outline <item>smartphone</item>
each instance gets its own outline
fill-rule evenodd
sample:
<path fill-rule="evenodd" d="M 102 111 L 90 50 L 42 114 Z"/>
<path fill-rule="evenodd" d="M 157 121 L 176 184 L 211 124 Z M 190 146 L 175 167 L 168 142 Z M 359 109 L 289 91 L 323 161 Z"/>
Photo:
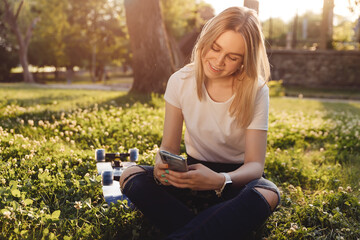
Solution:
<path fill-rule="evenodd" d="M 189 171 L 188 170 L 187 160 L 181 156 L 173 154 L 169 152 L 162 150 L 161 149 L 159 153 L 161 157 L 161 158 L 164 163 L 168 164 L 169 168 L 170 169 L 174 171 L 183 172 Z"/>

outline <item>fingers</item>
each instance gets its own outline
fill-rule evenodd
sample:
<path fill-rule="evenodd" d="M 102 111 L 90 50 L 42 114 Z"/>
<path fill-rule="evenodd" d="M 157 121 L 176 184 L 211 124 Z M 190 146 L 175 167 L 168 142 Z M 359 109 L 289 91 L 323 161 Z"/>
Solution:
<path fill-rule="evenodd" d="M 196 170 L 200 168 L 200 167 L 204 165 L 200 164 L 191 164 L 193 165 L 189 165 L 188 168 L 190 170 Z"/>
<path fill-rule="evenodd" d="M 160 163 L 156 164 L 156 165 L 154 169 L 154 177 L 163 185 L 170 185 L 169 181 L 168 180 L 166 175 L 169 173 L 168 166 L 167 164 Z"/>
<path fill-rule="evenodd" d="M 162 163 L 157 163 L 156 166 L 157 168 L 163 170 L 168 169 L 168 164 Z"/>
<path fill-rule="evenodd" d="M 166 177 L 169 183 L 174 186 L 180 188 L 192 188 L 194 184 L 194 179 L 190 177 L 188 172 L 184 173 L 182 172 L 178 172 L 172 171 L 170 170 Z"/>

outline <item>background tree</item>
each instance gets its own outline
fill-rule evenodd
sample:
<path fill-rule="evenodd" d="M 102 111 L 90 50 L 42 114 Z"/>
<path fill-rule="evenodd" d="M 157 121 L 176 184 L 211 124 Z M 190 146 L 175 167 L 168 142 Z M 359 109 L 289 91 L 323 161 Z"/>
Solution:
<path fill-rule="evenodd" d="M 37 0 L 33 2 L 33 11 L 36 11 L 41 19 L 46 19 L 46 21 L 40 21 L 35 29 L 29 48 L 29 60 L 38 67 L 53 66 L 57 69 L 66 65 L 67 63 L 66 53 L 65 51 L 66 47 L 65 36 L 70 32 L 70 25 L 67 19 L 66 10 L 69 3 L 68 0 Z"/>
<path fill-rule="evenodd" d="M 160 0 L 161 6 L 162 14 L 171 50 L 174 63 L 176 70 L 182 67 L 190 60 L 191 51 L 200 32 L 202 27 L 207 20 L 214 16 L 214 10 L 210 5 L 202 1 L 190 0 Z"/>
<path fill-rule="evenodd" d="M 67 79 L 70 84 L 74 66 L 90 69 L 93 81 L 100 81 L 105 74 L 105 66 L 115 63 L 120 64 L 129 61 L 129 53 L 128 40 L 126 34 L 125 14 L 123 8 L 122 1 L 116 0 L 81 0 L 77 1 L 61 0 L 36 0 L 34 6 L 42 19 L 48 20 L 40 22 L 34 32 L 34 37 L 31 43 L 30 50 L 30 59 L 38 66 L 53 66 L 57 69 L 65 66 L 67 70 Z M 58 79 L 58 75 L 54 78 Z"/>
<path fill-rule="evenodd" d="M 303 14 L 304 15 L 299 16 L 298 21 L 298 25 L 297 29 L 298 29 L 297 35 L 298 43 L 297 47 L 302 48 L 311 48 L 316 49 L 319 45 L 320 40 L 321 36 L 321 28 L 322 18 L 321 14 L 317 14 L 312 12 L 313 11 L 308 11 Z M 303 27 L 305 23 L 306 27 Z"/>
<path fill-rule="evenodd" d="M 360 14 L 360 0 L 348 0 L 348 5 L 351 12 L 358 12 L 356 13 Z"/>
<path fill-rule="evenodd" d="M 22 30 L 18 22 L 18 18 L 24 4 L 24 0 L 17 3 L 6 0 L 1 0 L 4 5 L 4 19 L 9 26 L 11 30 L 16 36 L 19 47 L 19 55 L 21 66 L 22 64 L 24 81 L 30 83 L 34 82 L 33 76 L 29 70 L 28 55 L 28 49 L 31 37 L 32 37 L 33 30 L 40 18 L 36 17 L 32 19 L 30 24 L 27 26 L 25 35 Z"/>
<path fill-rule="evenodd" d="M 259 1 L 257 0 L 244 0 L 244 6 L 249 8 L 254 9 L 259 15 Z"/>
<path fill-rule="evenodd" d="M 0 60 L 1 58 L 0 65 L 0 82 L 7 81 L 9 80 L 9 76 L 11 68 L 15 67 L 18 63 L 19 62 L 18 57 L 16 53 L 14 41 L 9 35 L 6 27 L 4 23 L 5 22 L 0 21 Z M 3 16 L 3 10 L 0 6 L 0 20 Z"/>
<path fill-rule="evenodd" d="M 126 33 L 125 14 L 123 8 L 123 0 L 80 0 L 78 1 L 72 1 L 67 11 L 68 21 L 71 27 L 69 33 L 65 38 L 66 45 L 67 67 L 72 69 L 73 66 L 85 66 L 89 68 L 94 82 L 102 80 L 105 74 L 105 66 L 115 62 L 124 64 L 128 62 L 129 56 L 128 38 Z"/>
<path fill-rule="evenodd" d="M 356 22 L 353 22 L 342 16 L 336 15 L 335 18 L 337 23 L 338 23 L 333 29 L 333 45 L 336 50 L 353 50 L 354 48 L 354 39 L 356 42 L 356 32 L 353 30 L 356 29 Z"/>
<path fill-rule="evenodd" d="M 125 0 L 126 18 L 133 56 L 132 61 L 132 65 L 134 73 L 134 81 L 131 91 L 146 93 L 152 92 L 163 93 L 168 79 L 175 69 L 167 36 L 160 8 L 159 0 L 149 0 L 145 1 L 139 0 Z"/>
<path fill-rule="evenodd" d="M 172 36 L 177 40 L 181 38 L 186 34 L 192 31 L 196 27 L 200 27 L 200 23 L 198 15 L 198 3 L 194 0 L 161 0 L 161 6 L 163 19 L 167 33 Z"/>
<path fill-rule="evenodd" d="M 280 18 L 271 18 L 267 20 L 263 22 L 262 21 L 262 26 L 266 41 L 267 45 L 267 47 L 285 47 L 286 43 L 286 37 L 289 27 L 290 26 L 286 23 Z"/>
<path fill-rule="evenodd" d="M 322 17 L 321 32 L 320 30 L 321 36 L 320 41 L 320 45 L 319 45 L 321 49 L 328 49 L 332 48 L 332 38 L 333 30 L 332 32 L 333 22 L 333 18 L 334 0 L 323 0 L 323 12 Z"/>
<path fill-rule="evenodd" d="M 355 24 L 355 34 L 354 38 L 357 43 L 357 49 L 359 49 L 360 47 L 360 0 L 348 0 L 349 6 L 350 11 L 358 15 L 358 18 Z"/>

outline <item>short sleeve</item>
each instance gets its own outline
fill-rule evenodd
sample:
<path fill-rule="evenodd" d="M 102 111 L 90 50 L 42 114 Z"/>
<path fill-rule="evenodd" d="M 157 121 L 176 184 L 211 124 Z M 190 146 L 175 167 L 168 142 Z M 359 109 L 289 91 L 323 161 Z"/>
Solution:
<path fill-rule="evenodd" d="M 175 73 L 169 78 L 164 96 L 164 99 L 169 103 L 174 106 L 181 109 L 180 99 L 179 95 L 180 96 L 179 92 L 181 88 L 180 83 L 181 85 L 181 80 L 178 75 L 180 75 L 176 73 Z"/>
<path fill-rule="evenodd" d="M 265 85 L 259 88 L 255 102 L 255 106 L 253 119 L 252 121 L 247 128 L 247 129 L 268 130 L 268 125 L 269 105 L 269 89 L 267 85 Z"/>

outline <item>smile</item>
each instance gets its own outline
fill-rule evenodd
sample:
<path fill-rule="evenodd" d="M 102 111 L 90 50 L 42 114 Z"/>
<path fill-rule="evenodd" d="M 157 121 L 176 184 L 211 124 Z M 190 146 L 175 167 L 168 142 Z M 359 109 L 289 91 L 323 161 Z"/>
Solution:
<path fill-rule="evenodd" d="M 223 70 L 217 68 L 210 64 L 212 63 L 208 62 L 210 69 L 214 72 L 219 72 Z"/>

